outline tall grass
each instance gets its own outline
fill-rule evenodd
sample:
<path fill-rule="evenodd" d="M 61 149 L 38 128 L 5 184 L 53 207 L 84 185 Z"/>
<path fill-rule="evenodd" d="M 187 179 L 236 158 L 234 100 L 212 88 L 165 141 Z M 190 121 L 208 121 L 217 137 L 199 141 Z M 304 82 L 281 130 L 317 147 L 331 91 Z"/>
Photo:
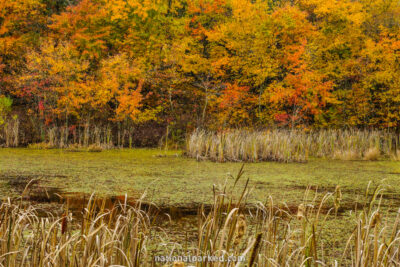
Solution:
<path fill-rule="evenodd" d="M 107 126 L 103 127 L 85 125 L 82 129 L 78 128 L 74 129 L 72 132 L 64 127 L 53 127 L 48 129 L 45 141 L 42 143 L 46 144 L 50 148 L 86 148 L 90 146 L 94 146 L 105 149 L 114 148 L 112 132 L 111 128 Z M 117 146 L 122 146 L 123 144 L 118 143 Z"/>
<path fill-rule="evenodd" d="M 2 144 L 6 147 L 17 147 L 20 143 L 20 122 L 18 116 L 15 115 L 5 120 L 4 124 L 0 124 L 0 144 Z"/>
<path fill-rule="evenodd" d="M 39 210 L 31 205 L 25 206 L 19 203 L 14 203 L 9 200 L 3 202 L 0 208 L 1 214 L 0 237 L 0 266 L 107 266 L 113 263 L 129 266 L 138 266 L 142 260 L 147 258 L 145 247 L 150 224 L 149 217 L 140 207 L 140 200 L 136 206 L 119 205 L 111 210 L 106 210 L 103 202 L 99 202 L 92 196 L 83 212 L 82 218 L 79 223 L 75 222 L 67 209 L 63 215 L 56 217 L 49 213 L 47 217 L 38 217 Z"/>
<path fill-rule="evenodd" d="M 210 159 L 216 161 L 247 161 L 251 162 L 264 161 L 297 162 L 305 162 L 310 156 L 317 157 L 354 160 L 363 159 L 377 159 L 379 155 L 388 156 L 392 155 L 400 145 L 398 135 L 387 131 L 369 130 L 315 130 L 306 132 L 302 130 L 273 129 L 273 130 L 258 131 L 240 130 L 230 130 L 222 132 L 210 132 L 202 130 L 197 130 L 190 135 L 187 141 L 186 148 L 186 152 L 189 157 L 200 159 Z"/>
<path fill-rule="evenodd" d="M 88 124 L 81 126 L 68 128 L 67 126 L 62 126 L 42 127 L 40 130 L 41 134 L 40 138 L 32 138 L 36 140 L 36 142 L 28 141 L 32 142 L 28 144 L 31 148 L 43 149 L 58 148 L 69 148 L 73 149 L 80 148 L 96 147 L 104 149 L 127 147 L 133 147 L 134 130 L 130 128 L 114 129 L 116 128 L 113 124 L 99 126 Z M 4 140 L 5 146 L 19 146 L 18 142 L 13 140 L 18 136 L 19 125 L 17 120 L 15 123 L 11 123 L 8 128 L 5 128 L 5 135 L 9 138 Z M 1 130 L 0 133 L 0 143 L 2 143 L 1 136 Z M 23 131 L 20 135 L 27 135 Z"/>
<path fill-rule="evenodd" d="M 245 130 L 235 130 L 217 133 L 204 131 L 200 130 L 193 133 L 188 139 L 186 151 L 188 156 L 200 159 L 209 159 L 222 162 L 223 161 L 280 161 L 284 162 L 297 161 L 305 161 L 307 158 L 307 153 L 306 144 L 304 138 L 298 138 L 300 132 L 294 131 L 279 130 L 258 132 Z"/>
<path fill-rule="evenodd" d="M 0 205 L 0 266 L 108 266 L 112 265 L 127 266 L 159 266 L 164 263 L 154 262 L 155 254 L 167 255 L 191 255 L 205 259 L 189 264 L 175 261 L 174 266 L 319 266 L 398 266 L 400 262 L 400 232 L 399 228 L 400 210 L 395 221 L 386 220 L 387 215 L 381 207 L 383 188 L 367 189 L 364 202 L 359 209 L 354 210 L 355 220 L 352 231 L 341 255 L 335 258 L 327 258 L 324 252 L 323 235 L 330 230 L 325 228 L 328 216 L 336 216 L 334 212 L 340 204 L 341 195 L 339 187 L 333 192 L 322 195 L 307 189 L 302 203 L 294 210 L 289 207 L 276 205 L 271 197 L 263 203 L 257 203 L 251 208 L 245 201 L 250 191 L 247 187 L 248 183 L 237 183 L 244 171 L 241 170 L 235 180 L 235 185 L 230 190 L 226 185 L 213 189 L 214 201 L 210 209 L 200 208 L 198 215 L 198 226 L 197 243 L 188 247 L 178 243 L 168 251 L 155 249 L 161 241 L 156 234 L 153 213 L 144 210 L 140 198 L 134 205 L 128 205 L 126 199 L 110 209 L 106 209 L 105 201 L 100 201 L 92 195 L 83 211 L 81 219 L 72 216 L 66 205 L 63 215 L 55 216 L 49 213 L 44 217 L 39 215 L 39 209 L 31 205 L 25 205 L 21 201 L 8 199 Z M 245 262 L 212 261 L 206 256 L 228 259 L 231 255 L 242 256 Z M 171 266 L 171 262 L 163 266 Z"/>

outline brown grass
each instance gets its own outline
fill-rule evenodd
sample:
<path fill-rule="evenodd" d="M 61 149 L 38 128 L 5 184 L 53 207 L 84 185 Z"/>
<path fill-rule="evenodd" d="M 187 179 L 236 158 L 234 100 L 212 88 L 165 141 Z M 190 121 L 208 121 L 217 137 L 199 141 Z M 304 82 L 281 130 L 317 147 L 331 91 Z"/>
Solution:
<path fill-rule="evenodd" d="M 315 157 L 339 159 L 344 160 L 357 160 L 361 159 L 372 160 L 377 160 L 381 154 L 386 157 L 390 157 L 394 148 L 399 146 L 397 135 L 391 132 L 374 130 L 316 130 L 312 131 L 281 129 L 273 129 L 262 131 L 236 130 L 228 130 L 221 132 L 210 132 L 202 130 L 198 130 L 192 133 L 189 137 L 186 144 L 186 155 L 200 160 L 205 159 L 222 162 L 227 161 L 244 161 L 248 162 L 269 161 L 292 162 L 303 162 L 307 161 L 309 157 Z"/>
<path fill-rule="evenodd" d="M 322 252 L 324 247 L 322 235 L 330 229 L 323 230 L 327 219 L 337 206 L 331 206 L 334 199 L 340 198 L 340 190 L 322 195 L 307 189 L 303 201 L 294 214 L 289 208 L 276 206 L 271 197 L 264 203 L 257 203 L 250 213 L 246 212 L 245 200 L 249 193 L 248 180 L 242 188 L 236 187 L 243 174 L 243 168 L 235 179 L 235 185 L 231 190 L 224 186 L 213 189 L 214 202 L 210 210 L 199 208 L 197 244 L 191 248 L 178 244 L 163 248 L 158 245 L 165 243 L 165 236 L 160 236 L 155 230 L 157 226 L 153 225 L 154 208 L 144 210 L 141 199 L 128 206 L 126 199 L 120 199 L 121 202 L 110 209 L 105 208 L 105 202 L 97 199 L 92 195 L 80 219 L 73 216 L 66 205 L 62 214 L 58 216 L 49 213 L 45 216 L 39 216 L 39 208 L 16 199 L 7 199 L 0 204 L 0 266 L 105 266 L 115 265 L 132 266 L 155 266 L 153 253 L 164 255 L 188 254 L 199 257 L 210 256 L 226 258 L 232 255 L 245 257 L 248 266 L 397 266 L 400 258 L 400 227 L 400 210 L 395 221 L 386 220 L 381 204 L 384 188 L 380 186 L 372 190 L 368 187 L 365 195 L 366 201 L 358 209 L 354 210 L 354 230 L 350 236 L 341 257 L 327 259 Z M 204 266 L 238 266 L 236 262 L 222 264 L 218 262 L 198 262 L 190 264 L 199 267 Z M 253 223 L 251 229 L 246 225 L 249 220 Z M 176 262 L 173 266 L 182 266 L 183 263 Z"/>
<path fill-rule="evenodd" d="M 89 145 L 89 147 L 87 149 L 88 152 L 101 152 L 103 151 L 103 147 L 95 144 L 91 144 L 93 145 Z"/>
<path fill-rule="evenodd" d="M 378 148 L 374 147 L 372 148 L 370 148 L 365 152 L 364 157 L 365 160 L 375 161 L 379 159 L 380 155 L 380 152 Z"/>
<path fill-rule="evenodd" d="M 350 161 L 351 160 L 358 160 L 362 157 L 354 150 L 348 150 L 344 151 L 336 151 L 333 155 L 333 159 L 344 160 Z"/>
<path fill-rule="evenodd" d="M 55 146 L 50 144 L 51 143 L 44 142 L 40 142 L 42 143 L 33 143 L 28 145 L 28 148 L 33 149 L 51 149 L 56 148 Z"/>
<path fill-rule="evenodd" d="M 396 151 L 392 153 L 390 158 L 392 159 L 390 160 L 399 161 L 400 161 L 400 150 L 396 150 Z"/>

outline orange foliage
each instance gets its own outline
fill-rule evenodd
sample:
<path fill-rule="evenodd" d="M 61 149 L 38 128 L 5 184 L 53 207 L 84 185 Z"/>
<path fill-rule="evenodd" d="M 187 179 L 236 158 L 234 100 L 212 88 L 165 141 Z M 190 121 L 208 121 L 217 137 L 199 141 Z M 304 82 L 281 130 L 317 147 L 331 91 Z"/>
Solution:
<path fill-rule="evenodd" d="M 37 116 L 44 123 L 79 122 L 83 120 L 95 120 L 100 123 L 125 123 L 131 126 L 151 120 L 166 125 L 180 127 L 180 131 L 201 127 L 270 126 L 274 124 L 297 127 L 364 126 L 398 128 L 400 119 L 400 3 L 395 0 L 352 1 L 348 0 L 253 1 L 249 0 L 195 0 L 191 1 L 83 0 L 69 4 L 64 0 L 56 9 L 51 1 L 30 0 L 0 1 L 0 94 L 10 95 L 27 110 L 27 116 Z"/>

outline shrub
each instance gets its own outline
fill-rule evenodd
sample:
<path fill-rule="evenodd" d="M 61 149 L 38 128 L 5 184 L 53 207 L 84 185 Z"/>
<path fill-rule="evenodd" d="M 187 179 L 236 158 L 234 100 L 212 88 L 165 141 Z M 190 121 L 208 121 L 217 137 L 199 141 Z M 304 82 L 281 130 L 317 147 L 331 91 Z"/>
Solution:
<path fill-rule="evenodd" d="M 367 160 L 374 161 L 379 159 L 380 153 L 379 149 L 375 147 L 371 148 L 370 148 L 365 152 L 364 157 L 364 159 Z"/>
<path fill-rule="evenodd" d="M 87 149 L 88 152 L 102 152 L 103 150 L 103 148 L 101 146 L 94 144 L 90 145 L 89 146 Z"/>
<path fill-rule="evenodd" d="M 85 148 L 80 145 L 76 143 L 72 144 L 69 144 L 67 148 L 66 147 L 66 151 L 71 152 L 84 152 L 85 150 Z"/>
<path fill-rule="evenodd" d="M 42 143 L 36 143 L 30 144 L 29 143 L 28 148 L 33 149 L 51 149 L 55 148 L 55 146 L 50 144 L 51 143 L 44 142 L 40 142 Z"/>
<path fill-rule="evenodd" d="M 352 150 L 347 150 L 345 151 L 336 151 L 333 156 L 333 159 L 344 160 L 348 160 L 348 161 L 352 160 L 356 160 L 360 159 L 360 156 L 356 151 Z"/>

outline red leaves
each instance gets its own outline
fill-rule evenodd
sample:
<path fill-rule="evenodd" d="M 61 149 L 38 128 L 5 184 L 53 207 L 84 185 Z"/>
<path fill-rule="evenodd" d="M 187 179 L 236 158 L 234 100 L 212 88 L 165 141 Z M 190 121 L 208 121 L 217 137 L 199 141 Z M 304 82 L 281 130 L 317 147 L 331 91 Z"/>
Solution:
<path fill-rule="evenodd" d="M 117 118 L 121 119 L 126 117 L 126 116 L 130 117 L 133 121 L 135 121 L 137 116 L 140 112 L 139 108 L 140 108 L 141 104 L 140 103 L 142 99 L 142 94 L 141 96 L 140 90 L 136 90 L 132 91 L 124 90 L 126 91 L 121 92 L 117 99 L 119 103 L 119 105 L 117 109 L 116 110 Z"/>
<path fill-rule="evenodd" d="M 249 97 L 248 90 L 249 92 L 249 87 L 245 86 L 239 86 L 236 84 L 227 84 L 224 89 L 220 98 L 219 99 L 219 107 L 223 109 L 227 108 L 231 108 L 236 106 L 240 106 L 244 100 L 245 101 Z"/>
<path fill-rule="evenodd" d="M 53 119 L 49 116 L 48 115 L 45 119 L 45 125 L 48 126 L 53 122 Z"/>
<path fill-rule="evenodd" d="M 264 93 L 263 96 L 267 103 L 272 104 L 275 111 L 273 115 L 274 120 L 279 123 L 303 124 L 314 119 L 316 115 L 321 113 L 327 102 L 333 102 L 334 97 L 332 95 L 333 84 L 324 73 L 315 68 L 314 64 L 313 55 L 310 51 L 312 44 L 310 40 L 316 35 L 316 30 L 306 18 L 306 14 L 295 7 L 286 6 L 286 7 L 279 9 L 273 13 L 276 37 L 282 46 L 280 50 L 279 60 L 282 67 L 281 79 L 273 82 Z"/>
<path fill-rule="evenodd" d="M 76 5 L 68 8 L 67 11 L 53 17 L 53 24 L 49 26 L 55 31 L 55 37 L 63 40 L 67 40 L 71 42 L 81 54 L 84 58 L 93 59 L 99 59 L 103 53 L 107 51 L 108 48 L 106 44 L 112 34 L 110 26 L 106 22 L 105 18 L 107 15 L 106 11 L 102 5 L 94 1 L 88 0 L 83 0 Z"/>
<path fill-rule="evenodd" d="M 218 16 L 223 16 L 224 12 L 226 12 L 226 5 L 225 0 L 201 0 L 189 2 L 188 14 L 190 18 L 185 26 L 186 31 L 187 31 L 195 38 L 200 40 L 205 38 L 213 29 L 218 19 Z"/>
<path fill-rule="evenodd" d="M 256 98 L 249 92 L 250 87 L 246 86 L 240 86 L 237 84 L 231 84 L 227 83 L 224 88 L 221 95 L 215 101 L 217 108 L 215 116 L 217 117 L 219 123 L 224 124 L 228 124 L 231 126 L 237 126 L 245 122 L 251 118 L 251 115 Z"/>
<path fill-rule="evenodd" d="M 279 114 L 275 114 L 274 117 L 275 121 L 276 121 L 281 124 L 286 125 L 288 122 L 290 116 L 286 113 L 277 113 Z"/>
<path fill-rule="evenodd" d="M 245 126 L 293 123 L 297 125 L 318 124 L 319 117 L 329 117 L 325 126 L 340 117 L 343 124 L 359 125 L 366 123 L 376 126 L 397 126 L 400 118 L 399 86 L 400 82 L 400 37 L 398 27 L 400 23 L 400 5 L 392 1 L 390 12 L 381 0 L 370 6 L 361 1 L 328 1 L 318 0 L 300 1 L 287 5 L 275 1 L 221 0 L 166 1 L 162 2 L 126 0 L 82 0 L 58 14 L 46 18 L 47 10 L 41 0 L 15 1 L 0 0 L 0 34 L 0 85 L 2 92 L 23 99 L 30 116 L 34 113 L 48 123 L 70 116 L 69 124 L 90 116 L 104 121 L 125 120 L 143 121 L 156 115 L 169 124 L 172 117 L 183 125 L 201 123 L 228 126 Z"/>
<path fill-rule="evenodd" d="M 212 0 L 214 1 L 206 0 L 199 0 L 197 1 L 193 1 L 189 2 L 189 14 L 220 14 L 224 12 L 224 8 L 223 8 L 227 1 L 223 0 Z"/>
<path fill-rule="evenodd" d="M 38 106 L 38 110 L 40 111 L 44 111 L 45 107 L 44 109 L 44 104 L 42 100 L 40 100 Z"/>

